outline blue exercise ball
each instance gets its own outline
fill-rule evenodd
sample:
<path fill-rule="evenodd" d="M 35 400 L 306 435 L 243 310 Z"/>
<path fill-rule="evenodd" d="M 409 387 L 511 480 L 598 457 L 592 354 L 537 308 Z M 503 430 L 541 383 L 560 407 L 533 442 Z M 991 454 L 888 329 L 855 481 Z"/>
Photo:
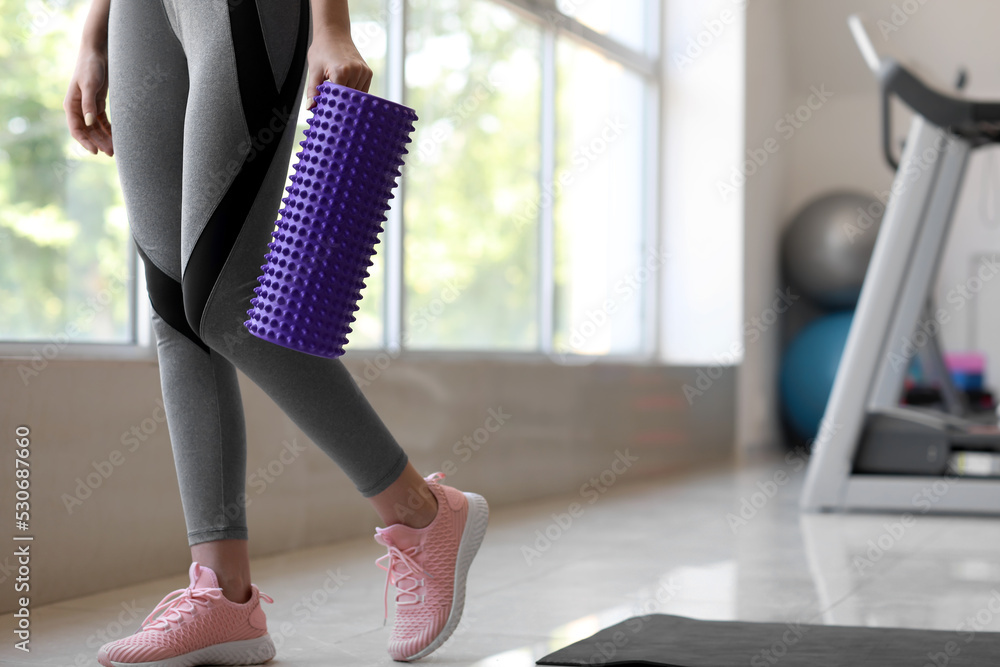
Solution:
<path fill-rule="evenodd" d="M 814 439 L 817 435 L 843 352 L 853 317 L 853 311 L 843 311 L 821 317 L 806 326 L 793 340 L 783 355 L 780 374 L 780 393 L 784 415 L 792 429 L 797 435 L 807 440 Z"/>

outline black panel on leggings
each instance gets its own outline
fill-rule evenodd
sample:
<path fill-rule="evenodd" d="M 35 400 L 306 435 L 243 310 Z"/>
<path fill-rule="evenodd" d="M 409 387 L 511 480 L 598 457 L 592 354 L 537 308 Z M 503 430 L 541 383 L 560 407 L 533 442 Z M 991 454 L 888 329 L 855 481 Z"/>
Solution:
<path fill-rule="evenodd" d="M 148 295 L 153 308 L 163 321 L 196 344 L 206 352 L 211 350 L 201 339 L 191 327 L 185 316 L 184 301 L 181 284 L 158 268 L 149 258 L 139 245 L 135 245 L 144 265 Z"/>

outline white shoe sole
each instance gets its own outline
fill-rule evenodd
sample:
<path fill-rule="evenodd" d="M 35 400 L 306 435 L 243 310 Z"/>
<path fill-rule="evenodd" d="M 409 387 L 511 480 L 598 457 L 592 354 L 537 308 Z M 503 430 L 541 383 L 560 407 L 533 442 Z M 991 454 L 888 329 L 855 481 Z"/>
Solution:
<path fill-rule="evenodd" d="M 441 646 L 452 634 L 460 622 L 464 609 L 467 573 L 486 533 L 489 511 L 487 502 L 483 497 L 475 493 L 463 492 L 468 501 L 469 510 L 457 556 L 452 607 L 445 626 L 439 635 L 424 649 L 401 660 L 406 662 L 423 658 Z"/>
<path fill-rule="evenodd" d="M 137 663 L 127 663 L 110 660 L 111 664 L 115 667 L 192 667 L 198 665 L 253 665 L 265 663 L 273 658 L 276 652 L 270 635 L 266 634 L 258 638 L 224 643 L 211 646 L 166 660 Z"/>

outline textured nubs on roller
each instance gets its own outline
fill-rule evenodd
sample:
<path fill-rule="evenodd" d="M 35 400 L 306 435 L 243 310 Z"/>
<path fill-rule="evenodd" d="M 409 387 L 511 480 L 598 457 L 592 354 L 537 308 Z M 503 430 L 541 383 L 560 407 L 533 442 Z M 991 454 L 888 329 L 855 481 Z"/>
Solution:
<path fill-rule="evenodd" d="M 319 86 L 319 92 L 291 180 L 265 260 L 245 326 L 259 338 L 306 353 L 329 358 L 342 355 L 375 250 L 389 204 L 417 116 L 411 108 L 326 81 Z"/>

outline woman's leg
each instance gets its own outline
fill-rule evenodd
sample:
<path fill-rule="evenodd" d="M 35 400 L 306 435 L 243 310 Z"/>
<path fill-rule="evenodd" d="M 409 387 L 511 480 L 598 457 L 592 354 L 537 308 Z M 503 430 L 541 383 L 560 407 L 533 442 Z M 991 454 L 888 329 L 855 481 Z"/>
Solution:
<path fill-rule="evenodd" d="M 310 30 L 309 0 L 235 3 L 216 2 L 185 5 L 176 18 L 192 75 L 184 134 L 184 170 L 181 242 L 182 287 L 185 316 L 195 335 L 254 381 L 322 449 L 343 469 L 364 497 L 372 497 L 386 491 L 402 474 L 409 461 L 339 359 L 325 359 L 287 349 L 254 337 L 243 327 L 275 222 L 286 178 L 304 86 Z"/>
<path fill-rule="evenodd" d="M 411 464 L 408 464 L 399 478 L 384 491 L 371 498 L 371 502 L 386 526 L 403 523 L 414 528 L 423 528 L 429 525 L 437 514 L 437 501 L 427 484 Z M 208 567 L 217 573 L 224 596 L 235 602 L 244 602 L 251 597 L 250 565 L 247 539 L 223 539 L 199 543 L 191 546 L 192 560 Z"/>
<path fill-rule="evenodd" d="M 222 539 L 203 542 L 191 546 L 192 561 L 207 567 L 215 572 L 224 595 L 233 602 L 244 603 L 252 597 L 248 539 Z"/>
<path fill-rule="evenodd" d="M 145 263 L 161 370 L 161 381 L 193 559 L 216 569 L 226 596 L 234 600 L 246 599 L 250 577 L 246 546 L 233 542 L 247 539 L 245 508 L 245 432 L 239 389 L 232 361 L 259 383 L 322 448 L 348 472 L 361 492 L 396 510 L 396 519 L 380 510 L 387 523 L 429 521 L 426 510 L 399 512 L 414 492 L 425 497 L 428 489 L 340 363 L 289 351 L 254 338 L 241 326 L 272 228 L 291 150 L 304 73 L 304 39 L 308 39 L 308 5 L 264 2 L 258 17 L 256 3 L 208 3 L 185 7 L 140 0 L 113 5 L 112 110 L 120 175 L 134 235 Z M 211 347 L 191 325 L 210 332 Z M 228 317 L 232 327 L 207 326 L 208 321 L 222 322 Z M 237 65 L 250 70 L 241 80 Z M 202 300 L 220 307 L 199 308 Z"/>
<path fill-rule="evenodd" d="M 221 586 L 228 599 L 241 602 L 249 598 L 249 566 L 230 545 L 238 543 L 244 552 L 247 535 L 245 515 L 232 500 L 243 494 L 245 483 L 245 427 L 237 375 L 231 363 L 198 339 L 184 317 L 181 284 L 181 215 L 184 123 L 189 86 L 188 62 L 160 0 L 113 2 L 109 24 L 111 111 L 118 169 L 132 233 L 144 263 L 152 309 L 163 396 L 189 540 L 194 555 L 196 545 L 219 543 L 215 557 L 199 546 L 196 560 L 214 568 L 225 554 L 228 566 L 218 571 Z"/>

